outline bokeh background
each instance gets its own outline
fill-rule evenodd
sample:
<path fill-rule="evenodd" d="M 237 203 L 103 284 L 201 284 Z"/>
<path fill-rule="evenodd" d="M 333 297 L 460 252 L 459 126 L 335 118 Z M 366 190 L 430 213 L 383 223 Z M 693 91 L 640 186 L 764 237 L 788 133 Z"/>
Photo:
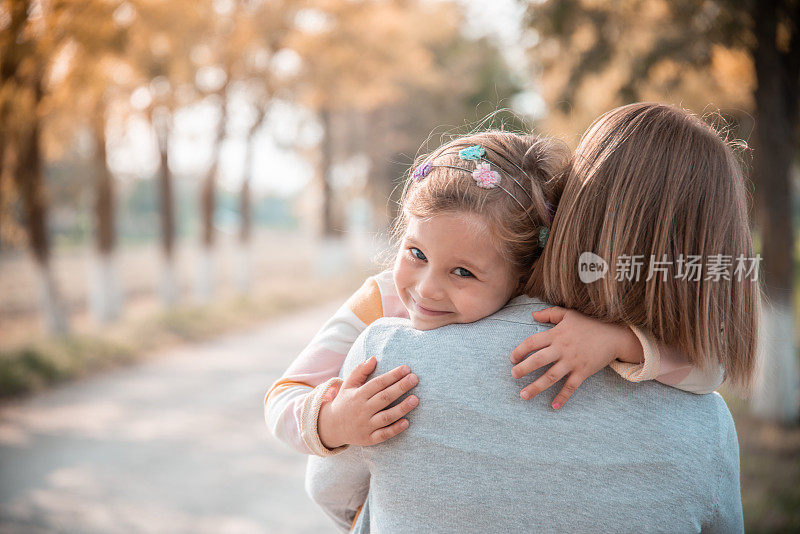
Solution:
<path fill-rule="evenodd" d="M 560 136 L 573 148 L 592 119 L 618 105 L 643 99 L 677 104 L 706 117 L 736 145 L 749 179 L 754 240 L 762 258 L 760 279 L 765 295 L 760 384 L 752 398 L 741 399 L 722 391 L 736 419 L 741 451 L 745 523 L 749 532 L 800 532 L 800 446 L 796 304 L 798 199 L 798 105 L 800 101 L 800 1 L 574 0 L 1 0 L 0 5 L 0 462 L 0 529 L 11 531 L 290 532 L 331 528 L 302 493 L 302 461 L 270 440 L 257 414 L 229 427 L 240 409 L 259 413 L 264 392 L 330 312 L 392 253 L 388 235 L 404 174 L 416 155 L 472 128 L 500 127 Z M 254 466 L 201 467 L 239 454 Z M 177 469 L 174 463 L 195 447 L 209 455 Z M 218 404 L 207 401 L 209 383 L 225 392 Z M 105 451 L 132 449 L 121 461 Z M 187 499 L 193 488 L 205 498 Z M 146 457 L 151 473 L 136 463 Z"/>

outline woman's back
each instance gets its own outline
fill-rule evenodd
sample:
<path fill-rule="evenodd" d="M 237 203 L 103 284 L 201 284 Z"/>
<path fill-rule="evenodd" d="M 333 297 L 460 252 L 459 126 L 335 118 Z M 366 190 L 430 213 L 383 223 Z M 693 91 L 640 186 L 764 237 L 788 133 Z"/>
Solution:
<path fill-rule="evenodd" d="M 448 326 L 425 332 L 413 330 L 401 319 L 382 319 L 368 329 L 348 356 L 344 373 L 371 354 L 379 357 L 378 373 L 404 362 L 421 377 L 415 392 L 422 401 L 410 418 L 409 430 L 394 439 L 373 447 L 355 448 L 329 460 L 312 459 L 309 476 L 319 481 L 310 483 L 316 501 L 338 495 L 336 468 L 355 473 L 361 464 L 369 469 L 369 497 L 358 520 L 356 531 L 396 532 L 579 531 L 704 531 L 741 532 L 738 447 L 734 425 L 724 401 L 718 394 L 696 396 L 654 383 L 630 384 L 609 370 L 594 375 L 575 393 L 569 405 L 554 413 L 545 394 L 526 402 L 517 395 L 521 387 L 539 374 L 517 381 L 510 377 L 508 355 L 532 330 L 548 328 L 532 321 L 530 312 L 545 306 L 539 301 L 520 296 L 495 315 L 473 324 Z"/>

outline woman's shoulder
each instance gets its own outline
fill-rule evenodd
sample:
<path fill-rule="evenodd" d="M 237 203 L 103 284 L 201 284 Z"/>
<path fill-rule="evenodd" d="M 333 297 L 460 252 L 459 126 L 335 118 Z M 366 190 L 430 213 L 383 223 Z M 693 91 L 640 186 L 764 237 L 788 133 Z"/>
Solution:
<path fill-rule="evenodd" d="M 363 334 L 368 340 L 374 340 L 380 338 L 384 338 L 400 336 L 414 336 L 421 331 L 414 329 L 411 325 L 410 319 L 401 317 L 382 317 L 369 325 Z"/>
<path fill-rule="evenodd" d="M 527 324 L 536 324 L 532 317 L 532 313 L 553 306 L 537 298 L 530 297 L 526 295 L 521 295 L 511 299 L 503 308 L 486 318 L 490 320 L 501 320 L 519 322 L 523 322 Z"/>

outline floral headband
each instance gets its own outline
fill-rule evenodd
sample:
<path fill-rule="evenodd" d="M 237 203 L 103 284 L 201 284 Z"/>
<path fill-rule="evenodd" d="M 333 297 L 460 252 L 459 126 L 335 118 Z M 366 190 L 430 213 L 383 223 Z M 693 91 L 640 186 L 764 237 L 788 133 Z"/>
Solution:
<path fill-rule="evenodd" d="M 478 186 L 485 189 L 499 188 L 508 194 L 528 215 L 531 222 L 536 223 L 516 196 L 500 184 L 502 175 L 497 171 L 492 169 L 491 162 L 485 158 L 486 150 L 482 145 L 473 145 L 458 151 L 460 159 L 466 161 L 482 161 L 476 164 L 476 168 L 471 171 L 467 168 L 451 165 L 436 165 L 428 160 L 416 167 L 411 176 L 413 182 L 418 183 L 427 176 L 433 168 L 449 168 L 470 173 Z M 549 234 L 548 226 L 541 226 L 539 232 L 539 247 L 544 247 Z M 512 176 L 504 173 L 509 178 L 533 201 L 531 194 Z M 501 158 L 524 173 L 520 166 L 500 153 L 496 153 Z M 551 203 L 546 203 L 551 222 L 554 216 L 554 209 Z"/>

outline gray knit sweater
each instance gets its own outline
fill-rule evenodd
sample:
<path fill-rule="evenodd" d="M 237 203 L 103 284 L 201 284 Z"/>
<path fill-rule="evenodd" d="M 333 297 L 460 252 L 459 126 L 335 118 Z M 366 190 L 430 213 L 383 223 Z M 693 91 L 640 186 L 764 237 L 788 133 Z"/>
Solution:
<path fill-rule="evenodd" d="M 347 357 L 342 376 L 373 354 L 379 359 L 376 375 L 406 363 L 421 379 L 414 391 L 421 403 L 408 417 L 411 426 L 403 434 L 373 447 L 352 447 L 333 458 L 310 457 L 306 485 L 309 494 L 343 530 L 348 530 L 360 507 L 355 532 L 405 533 L 414 532 L 743 532 L 738 447 L 734 424 L 724 401 L 718 394 L 694 395 L 654 382 L 630 384 L 608 369 L 586 380 L 563 408 L 555 412 L 548 406 L 561 384 L 526 402 L 519 397 L 520 389 L 541 373 L 518 380 L 511 378 L 510 351 L 526 337 L 549 327 L 532 321 L 531 312 L 546 306 L 539 301 L 519 296 L 497 313 L 476 323 L 452 325 L 429 331 L 413 330 L 406 319 L 379 319 L 360 336 Z"/>

